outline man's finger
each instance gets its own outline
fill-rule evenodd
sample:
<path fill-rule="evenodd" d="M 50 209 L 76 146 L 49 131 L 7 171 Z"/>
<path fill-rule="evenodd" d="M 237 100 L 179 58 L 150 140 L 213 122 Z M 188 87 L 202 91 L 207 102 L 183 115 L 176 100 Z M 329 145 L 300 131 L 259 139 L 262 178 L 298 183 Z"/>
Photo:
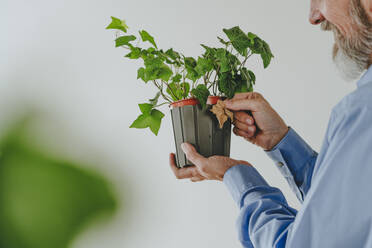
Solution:
<path fill-rule="evenodd" d="M 239 129 L 247 133 L 249 136 L 250 137 L 254 136 L 256 131 L 256 127 L 253 125 L 246 125 L 246 124 L 241 122 L 237 120 L 234 121 L 234 126 Z"/>
<path fill-rule="evenodd" d="M 238 136 L 240 136 L 244 138 L 249 138 L 247 137 L 251 138 L 249 134 L 246 132 L 237 128 L 238 127 L 234 127 L 233 130 L 234 134 Z"/>
<path fill-rule="evenodd" d="M 171 153 L 169 159 L 170 166 L 173 172 L 177 179 L 182 179 L 191 178 L 195 176 L 196 174 L 196 170 L 195 166 L 192 166 L 184 168 L 178 168 L 176 165 L 175 158 L 175 154 L 173 153 Z"/>
<path fill-rule="evenodd" d="M 234 119 L 247 124 L 249 125 L 253 125 L 254 123 L 254 118 L 250 115 L 247 113 L 243 111 L 236 111 L 238 112 L 234 112 Z"/>
<path fill-rule="evenodd" d="M 199 167 L 203 165 L 206 161 L 207 159 L 198 153 L 194 147 L 191 144 L 187 143 L 183 143 L 181 146 L 181 147 L 187 158 L 189 160 L 196 166 Z"/>
<path fill-rule="evenodd" d="M 206 179 L 203 177 L 192 177 L 190 180 L 193 182 L 200 182 Z"/>
<path fill-rule="evenodd" d="M 242 93 L 236 93 L 233 98 L 233 99 L 238 100 L 245 99 L 249 98 L 250 95 L 254 93 L 251 92 L 246 92 Z"/>
<path fill-rule="evenodd" d="M 241 165 L 245 164 L 244 165 L 252 166 L 249 162 L 242 160 L 238 160 L 239 164 L 243 164 Z"/>
<path fill-rule="evenodd" d="M 257 100 L 253 99 L 233 99 L 229 100 L 226 100 L 225 103 L 226 108 L 227 108 L 234 111 L 246 110 L 250 111 L 255 112 L 258 110 Z"/>
<path fill-rule="evenodd" d="M 255 137 L 244 137 L 244 139 L 253 144 L 256 144 L 257 141 Z"/>

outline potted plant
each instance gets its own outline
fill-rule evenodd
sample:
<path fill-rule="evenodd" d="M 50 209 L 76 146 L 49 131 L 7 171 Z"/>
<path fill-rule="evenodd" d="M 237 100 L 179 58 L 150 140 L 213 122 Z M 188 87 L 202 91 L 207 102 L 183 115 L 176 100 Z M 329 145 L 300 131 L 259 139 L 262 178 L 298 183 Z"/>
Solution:
<path fill-rule="evenodd" d="M 139 39 L 134 35 L 127 35 L 128 27 L 124 21 L 118 18 L 112 17 L 112 21 L 106 28 L 119 30 L 115 41 L 115 47 L 122 47 L 129 51 L 124 57 L 134 60 L 142 59 L 144 65 L 137 70 L 137 78 L 148 84 L 152 84 L 157 90 L 155 96 L 146 103 L 139 104 L 141 115 L 132 123 L 131 128 L 149 128 L 157 136 L 164 115 L 158 108 L 164 105 L 169 105 L 171 114 L 176 148 L 176 158 L 179 168 L 191 164 L 186 158 L 179 146 L 184 142 L 188 142 L 194 145 L 200 154 L 207 156 L 218 155 L 229 156 L 230 152 L 231 124 L 233 117 L 232 113 L 225 108 L 222 99 L 231 98 L 238 92 L 252 92 L 256 79 L 255 74 L 244 66 L 252 55 L 257 54 L 261 56 L 264 68 L 269 65 L 273 55 L 268 44 L 256 35 L 250 32 L 245 34 L 238 26 L 223 30 L 229 40 L 218 38 L 223 47 L 216 48 L 201 45 L 204 49 L 204 53 L 196 59 L 192 57 L 187 57 L 171 48 L 167 50 L 159 49 L 153 36 L 143 29 L 139 31 Z M 148 45 L 147 47 L 139 46 L 140 40 Z M 163 101 L 159 103 L 160 97 Z"/>

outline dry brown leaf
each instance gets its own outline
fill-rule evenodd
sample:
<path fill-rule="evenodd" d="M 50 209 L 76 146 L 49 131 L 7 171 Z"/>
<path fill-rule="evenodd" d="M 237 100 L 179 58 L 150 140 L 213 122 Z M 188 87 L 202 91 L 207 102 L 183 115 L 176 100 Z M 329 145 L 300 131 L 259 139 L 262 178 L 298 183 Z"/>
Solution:
<path fill-rule="evenodd" d="M 219 125 L 222 130 L 224 123 L 230 118 L 232 122 L 233 120 L 233 114 L 231 111 L 227 109 L 223 101 L 222 100 L 218 100 L 217 104 L 216 104 L 212 107 L 211 112 L 215 114 L 219 122 Z"/>
<path fill-rule="evenodd" d="M 232 122 L 234 119 L 234 117 L 233 112 L 232 112 L 226 108 L 225 107 L 225 111 L 226 115 L 231 119 Z"/>

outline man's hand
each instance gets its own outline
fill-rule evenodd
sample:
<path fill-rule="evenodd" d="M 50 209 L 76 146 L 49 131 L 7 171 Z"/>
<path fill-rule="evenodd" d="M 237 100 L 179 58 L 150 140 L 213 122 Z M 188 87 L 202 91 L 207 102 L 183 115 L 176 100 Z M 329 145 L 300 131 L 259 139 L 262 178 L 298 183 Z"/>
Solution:
<path fill-rule="evenodd" d="M 245 164 L 243 165 L 251 166 L 248 162 L 240 160 L 235 160 L 227 157 L 219 156 L 213 156 L 206 158 L 199 154 L 191 144 L 185 143 L 181 146 L 188 160 L 189 160 L 195 165 L 188 167 L 179 169 L 176 165 L 175 160 L 175 154 L 170 154 L 170 165 L 175 175 L 178 179 L 191 179 L 191 181 L 196 182 L 206 180 L 217 180 L 222 181 L 225 174 L 227 170 L 233 166 L 238 165 Z"/>
<path fill-rule="evenodd" d="M 263 97 L 261 94 L 255 92 L 241 93 L 235 95 L 233 99 L 224 101 L 227 108 L 234 111 L 234 128 L 233 130 L 235 134 L 244 138 L 250 142 L 259 146 L 266 150 L 270 150 L 278 144 L 288 131 L 288 127 L 282 119 L 277 113 Z M 247 113 L 246 111 L 251 111 L 252 116 Z"/>

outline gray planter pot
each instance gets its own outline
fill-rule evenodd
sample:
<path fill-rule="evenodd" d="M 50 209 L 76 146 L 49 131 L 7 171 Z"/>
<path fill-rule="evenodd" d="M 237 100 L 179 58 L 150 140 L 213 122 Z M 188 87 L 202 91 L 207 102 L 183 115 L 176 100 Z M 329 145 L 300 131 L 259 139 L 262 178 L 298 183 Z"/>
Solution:
<path fill-rule="evenodd" d="M 213 113 L 209 111 L 213 105 L 208 104 L 207 110 L 202 110 L 200 104 L 196 105 L 189 105 L 177 107 L 173 107 L 171 110 L 171 114 L 176 148 L 176 158 L 177 166 L 181 168 L 192 164 L 186 157 L 180 146 L 182 143 L 187 142 L 195 146 L 196 150 L 203 156 L 207 157 L 215 155 L 230 156 L 231 130 L 231 120 L 226 121 L 222 129 L 219 128 L 219 124 L 217 119 Z"/>

